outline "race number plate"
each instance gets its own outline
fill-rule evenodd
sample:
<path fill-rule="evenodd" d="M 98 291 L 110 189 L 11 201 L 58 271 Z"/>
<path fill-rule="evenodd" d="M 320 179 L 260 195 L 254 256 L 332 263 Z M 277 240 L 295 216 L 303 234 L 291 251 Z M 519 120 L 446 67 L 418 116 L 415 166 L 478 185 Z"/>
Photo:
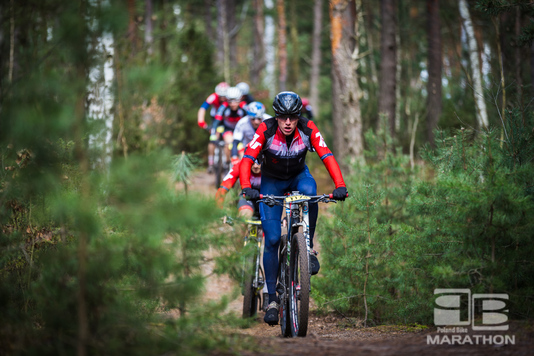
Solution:
<path fill-rule="evenodd" d="M 290 196 L 285 199 L 287 203 L 288 202 L 305 201 L 310 200 L 310 197 L 303 195 L 292 195 L 294 196 Z"/>

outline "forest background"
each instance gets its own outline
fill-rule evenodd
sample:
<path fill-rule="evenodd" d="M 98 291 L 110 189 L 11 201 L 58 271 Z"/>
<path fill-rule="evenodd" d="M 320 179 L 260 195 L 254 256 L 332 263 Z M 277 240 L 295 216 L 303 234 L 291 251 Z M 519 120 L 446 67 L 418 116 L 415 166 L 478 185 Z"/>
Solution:
<path fill-rule="evenodd" d="M 202 301 L 204 252 L 210 247 L 222 250 L 217 271 L 234 272 L 237 259 L 224 235 L 210 228 L 224 212 L 212 210 L 213 201 L 186 189 L 195 169 L 206 159 L 207 134 L 196 125 L 197 109 L 219 81 L 250 83 L 252 95 L 265 104 L 270 115 L 272 98 L 280 90 L 292 90 L 310 99 L 317 124 L 343 167 L 351 198 L 320 218 L 322 275 L 314 281 L 314 298 L 323 312 L 334 312 L 366 325 L 385 323 L 431 323 L 435 288 L 470 288 L 473 292 L 510 294 L 510 318 L 532 318 L 534 208 L 533 177 L 534 4 L 529 0 L 425 1 L 333 1 L 145 0 L 111 1 L 9 0 L 0 4 L 0 226 L 0 350 L 3 354 L 112 353 L 197 353 L 210 349 L 235 347 L 229 335 L 212 331 L 224 323 L 243 326 L 243 322 L 221 313 L 230 295 L 213 304 Z M 311 166 L 319 166 L 318 159 L 310 156 Z M 184 188 L 174 189 L 178 180 Z"/>

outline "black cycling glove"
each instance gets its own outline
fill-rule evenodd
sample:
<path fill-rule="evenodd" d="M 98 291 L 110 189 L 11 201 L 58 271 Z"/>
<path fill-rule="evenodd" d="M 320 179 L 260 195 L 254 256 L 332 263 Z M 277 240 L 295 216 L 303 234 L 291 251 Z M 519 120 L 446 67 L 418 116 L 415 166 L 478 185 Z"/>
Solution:
<path fill-rule="evenodd" d="M 259 199 L 260 195 L 259 191 L 255 189 L 251 188 L 244 188 L 242 191 L 242 193 L 246 199 L 251 200 L 255 200 Z"/>
<path fill-rule="evenodd" d="M 339 187 L 333 190 L 333 199 L 337 200 L 344 201 L 348 194 L 346 187 Z"/>

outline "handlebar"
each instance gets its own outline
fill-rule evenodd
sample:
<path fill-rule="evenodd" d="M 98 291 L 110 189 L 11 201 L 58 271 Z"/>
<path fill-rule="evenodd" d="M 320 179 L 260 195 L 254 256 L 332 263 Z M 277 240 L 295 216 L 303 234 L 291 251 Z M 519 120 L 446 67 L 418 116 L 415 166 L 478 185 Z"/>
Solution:
<path fill-rule="evenodd" d="M 262 202 L 269 206 L 279 205 L 283 205 L 287 198 L 295 197 L 295 202 L 297 202 L 305 200 L 311 203 L 317 203 L 321 202 L 326 203 L 331 203 L 329 202 L 337 203 L 336 199 L 333 198 L 333 194 L 326 194 L 309 196 L 307 195 L 300 195 L 302 198 L 299 199 L 299 195 L 279 196 L 270 195 L 266 195 L 260 194 L 260 198 L 257 202 Z"/>

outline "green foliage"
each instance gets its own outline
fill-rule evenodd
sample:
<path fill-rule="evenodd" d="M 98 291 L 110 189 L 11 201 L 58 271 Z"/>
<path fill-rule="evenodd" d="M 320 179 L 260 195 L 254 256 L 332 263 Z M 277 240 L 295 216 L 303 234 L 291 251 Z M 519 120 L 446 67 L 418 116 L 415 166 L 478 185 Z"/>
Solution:
<path fill-rule="evenodd" d="M 378 149 L 366 151 L 367 167 L 358 167 L 358 175 L 350 178 L 349 187 L 353 197 L 335 209 L 336 220 L 319 224 L 322 236 L 324 277 L 316 282 L 314 291 L 321 307 L 345 314 L 357 315 L 371 322 L 432 323 L 434 288 L 469 288 L 475 292 L 509 293 L 512 318 L 532 317 L 530 310 L 534 270 L 531 258 L 534 239 L 534 222 L 529 217 L 534 215 L 534 199 L 532 187 L 534 151 L 532 115 L 510 109 L 505 124 L 504 141 L 500 141 L 501 131 L 495 130 L 477 135 L 465 130 L 457 130 L 454 135 L 438 132 L 436 151 L 425 150 L 424 157 L 433 170 L 427 172 L 412 172 L 407 169 L 407 158 L 398 152 L 388 153 L 382 158 L 378 152 L 386 152 L 387 138 L 378 140 L 372 135 L 366 135 L 370 146 Z M 424 178 L 424 174 L 431 174 L 430 179 Z"/>
<path fill-rule="evenodd" d="M 203 292 L 202 266 L 204 259 L 203 253 L 211 243 L 209 224 L 216 217 L 212 202 L 191 194 L 187 196 L 170 190 L 166 175 L 162 175 L 170 166 L 170 157 L 163 152 L 148 157 L 132 156 L 127 160 L 115 160 L 110 173 L 102 176 L 92 173 L 91 181 L 92 196 L 89 200 L 78 194 L 67 183 L 59 190 L 44 194 L 45 205 L 31 205 L 27 208 L 47 217 L 48 226 L 60 228 L 52 231 L 48 249 L 36 236 L 24 244 L 31 235 L 25 231 L 28 225 L 37 230 L 41 228 L 29 211 L 18 212 L 4 205 L 1 241 L 3 252 L 0 279 L 0 298 L 6 308 L 2 308 L 2 349 L 6 352 L 56 354 L 58 349 L 73 354 L 78 331 L 78 311 L 80 294 L 78 237 L 85 232 L 89 238 L 85 293 L 83 297 L 87 305 L 90 331 L 89 344 L 93 353 L 143 354 L 175 350 L 190 353 L 216 346 L 215 340 L 224 346 L 224 340 L 204 332 L 211 324 L 222 322 L 216 315 L 224 308 L 226 301 L 208 306 L 199 302 Z M 26 216 L 17 230 L 14 222 L 18 213 Z M 172 315 L 181 310 L 179 318 Z"/>

